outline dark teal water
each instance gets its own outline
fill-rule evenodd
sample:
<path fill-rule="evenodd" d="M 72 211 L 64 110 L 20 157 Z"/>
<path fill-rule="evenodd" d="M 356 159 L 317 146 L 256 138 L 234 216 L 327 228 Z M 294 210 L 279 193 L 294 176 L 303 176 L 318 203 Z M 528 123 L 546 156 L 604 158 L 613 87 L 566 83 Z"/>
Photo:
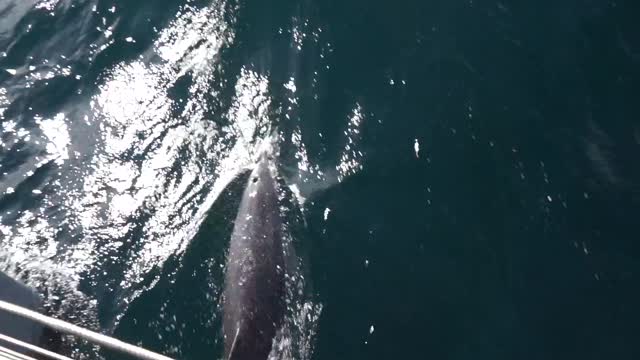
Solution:
<path fill-rule="evenodd" d="M 640 327 L 640 246 L 637 240 L 640 209 L 640 109 L 636 104 L 640 90 L 640 4 L 633 1 L 343 1 L 206 1 L 0 0 L 0 268 L 40 290 L 51 314 L 181 359 L 222 358 L 220 299 L 226 250 L 246 174 L 262 143 L 275 135 L 283 181 L 283 211 L 296 254 L 285 329 L 276 340 L 275 359 L 638 359 Z M 67 339 L 64 351 L 95 359 L 96 350 Z M 101 351 L 109 359 L 123 358 Z"/>

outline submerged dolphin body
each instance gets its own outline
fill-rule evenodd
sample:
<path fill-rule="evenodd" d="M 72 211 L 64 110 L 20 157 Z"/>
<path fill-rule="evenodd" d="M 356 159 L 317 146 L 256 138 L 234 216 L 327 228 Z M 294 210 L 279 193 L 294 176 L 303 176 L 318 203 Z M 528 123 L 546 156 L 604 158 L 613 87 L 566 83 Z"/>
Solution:
<path fill-rule="evenodd" d="M 282 240 L 282 221 L 280 213 L 276 181 L 272 173 L 273 160 L 269 154 L 263 153 L 248 181 L 247 186 L 243 194 L 230 242 L 223 296 L 223 328 L 225 347 L 225 360 L 266 360 L 271 350 L 273 339 L 282 322 L 285 308 L 284 299 L 285 290 L 283 245 Z"/>

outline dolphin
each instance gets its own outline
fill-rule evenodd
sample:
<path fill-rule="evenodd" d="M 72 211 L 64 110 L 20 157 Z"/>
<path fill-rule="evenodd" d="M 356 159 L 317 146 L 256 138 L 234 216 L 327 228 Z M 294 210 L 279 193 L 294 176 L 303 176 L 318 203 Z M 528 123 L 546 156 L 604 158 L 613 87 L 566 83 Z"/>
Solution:
<path fill-rule="evenodd" d="M 225 360 L 262 360 L 267 359 L 272 347 L 272 342 L 283 321 L 285 309 L 284 297 L 285 291 L 282 218 L 280 213 L 277 186 L 273 173 L 275 169 L 273 158 L 267 152 L 263 152 L 250 176 L 241 200 L 230 242 L 227 260 L 223 296 L 223 329 L 225 349 Z"/>

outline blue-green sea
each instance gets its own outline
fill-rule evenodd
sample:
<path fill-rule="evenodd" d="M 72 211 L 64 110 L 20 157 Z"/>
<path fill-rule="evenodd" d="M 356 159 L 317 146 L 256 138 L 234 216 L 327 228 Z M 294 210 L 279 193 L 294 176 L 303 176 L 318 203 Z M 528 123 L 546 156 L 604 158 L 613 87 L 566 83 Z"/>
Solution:
<path fill-rule="evenodd" d="M 303 360 L 406 359 L 636 360 L 640 357 L 640 2 L 628 0 L 491 1 L 475 0 L 274 0 L 0 0 L 0 269 L 38 290 L 50 315 L 179 359 L 222 359 L 223 351 L 221 300 L 227 249 L 244 186 L 256 157 L 266 142 L 275 143 L 287 237 L 295 247 L 285 323 L 275 340 L 271 358 Z M 65 337 L 61 352 L 78 359 L 123 359 L 118 355 Z"/>

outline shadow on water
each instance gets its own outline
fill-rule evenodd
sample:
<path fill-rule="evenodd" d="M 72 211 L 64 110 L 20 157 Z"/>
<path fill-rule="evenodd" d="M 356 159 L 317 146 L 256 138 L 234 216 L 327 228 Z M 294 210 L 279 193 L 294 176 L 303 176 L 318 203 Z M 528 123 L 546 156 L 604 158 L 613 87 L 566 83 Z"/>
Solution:
<path fill-rule="evenodd" d="M 197 234 L 183 254 L 172 255 L 165 263 L 160 278 L 151 289 L 145 292 L 133 301 L 115 330 L 114 337 L 136 344 L 143 343 L 148 348 L 170 356 L 183 359 L 192 358 L 193 354 L 217 354 L 222 352 L 220 299 L 223 287 L 225 256 L 242 192 L 250 172 L 246 172 L 236 178 L 219 197 L 209 211 Z M 106 359 L 124 359 L 123 355 L 105 351 Z"/>

